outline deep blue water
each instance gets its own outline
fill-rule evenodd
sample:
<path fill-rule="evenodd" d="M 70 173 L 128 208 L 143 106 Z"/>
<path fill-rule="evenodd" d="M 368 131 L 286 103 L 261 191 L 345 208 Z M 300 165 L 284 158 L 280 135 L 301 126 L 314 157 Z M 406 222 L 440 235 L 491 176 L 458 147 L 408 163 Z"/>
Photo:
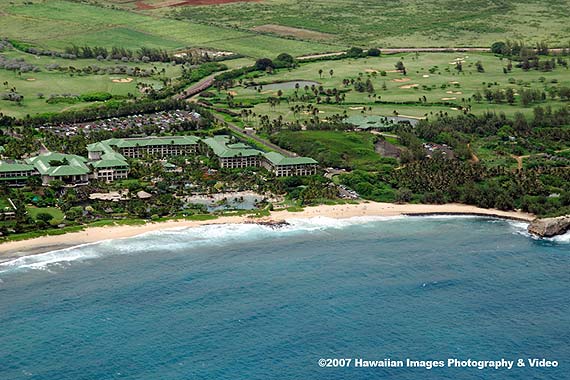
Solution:
<path fill-rule="evenodd" d="M 168 231 L 25 258 L 0 267 L 0 379 L 96 380 L 117 379 L 253 379 L 570 379 L 570 235 L 556 241 L 534 240 L 522 233 L 524 226 L 509 222 L 476 218 L 402 218 L 382 221 L 334 221 L 325 219 L 296 221 L 292 227 L 276 231 L 257 225 L 211 226 L 188 230 Z M 559 361 L 558 368 L 529 368 L 499 369 L 319 368 L 318 358 L 445 360 L 453 358 L 483 360 L 542 358 Z"/>

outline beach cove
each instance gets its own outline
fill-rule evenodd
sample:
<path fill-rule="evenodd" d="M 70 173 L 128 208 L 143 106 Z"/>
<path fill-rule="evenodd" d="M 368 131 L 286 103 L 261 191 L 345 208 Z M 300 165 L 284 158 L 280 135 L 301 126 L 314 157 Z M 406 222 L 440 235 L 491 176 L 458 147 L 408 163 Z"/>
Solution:
<path fill-rule="evenodd" d="M 89 380 L 95 379 L 176 380 L 192 378 L 265 380 L 277 373 L 282 380 L 313 379 L 333 380 L 382 378 L 464 380 L 480 377 L 491 380 L 564 379 L 569 352 L 568 337 L 570 282 L 568 275 L 570 234 L 551 239 L 530 239 L 526 222 L 475 216 L 449 215 L 421 216 L 363 216 L 359 207 L 359 215 L 342 219 L 316 215 L 297 219 L 294 212 L 280 228 L 261 223 L 210 224 L 155 230 L 129 238 L 110 240 L 19 258 L 0 264 L 0 341 L 0 371 L 5 379 L 20 380 L 31 378 Z M 478 363 L 540 358 L 561 363 L 558 367 L 492 368 Z M 320 361 L 352 358 L 350 367 L 321 367 Z M 365 365 L 386 358 L 406 364 L 402 367 L 374 367 Z M 427 369 L 436 360 L 446 366 Z"/>
<path fill-rule="evenodd" d="M 11 241 L 0 244 L 0 262 L 11 260 L 18 257 L 47 252 L 107 240 L 128 238 L 155 231 L 170 229 L 195 227 L 207 225 L 230 224 L 236 224 L 273 221 L 285 221 L 289 219 L 303 219 L 321 217 L 340 219 L 359 217 L 389 217 L 405 215 L 415 216 L 426 215 L 474 215 L 530 222 L 536 218 L 533 214 L 513 211 L 504 211 L 493 209 L 486 209 L 468 205 L 458 204 L 429 205 L 423 204 L 398 204 L 374 202 L 364 202 L 356 204 L 332 205 L 322 205 L 305 208 L 300 212 L 280 211 L 273 211 L 269 217 L 253 218 L 246 216 L 223 216 L 216 219 L 198 221 L 180 220 L 173 220 L 162 222 L 150 222 L 143 225 L 130 226 L 126 225 L 120 226 L 88 227 L 84 230 L 60 235 L 44 236 L 27 240 Z"/>

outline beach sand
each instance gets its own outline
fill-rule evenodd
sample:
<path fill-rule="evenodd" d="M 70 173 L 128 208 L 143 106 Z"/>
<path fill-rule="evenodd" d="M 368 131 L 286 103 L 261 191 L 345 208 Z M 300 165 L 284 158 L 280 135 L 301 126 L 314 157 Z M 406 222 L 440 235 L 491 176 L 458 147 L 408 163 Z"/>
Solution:
<path fill-rule="evenodd" d="M 503 211 L 492 209 L 484 209 L 473 206 L 458 204 L 430 205 L 420 204 L 400 204 L 369 202 L 364 202 L 356 204 L 326 205 L 310 207 L 305 207 L 303 211 L 297 212 L 291 212 L 284 210 L 272 212 L 270 217 L 252 218 L 245 216 L 227 216 L 212 220 L 200 221 L 175 220 L 157 223 L 150 222 L 144 225 L 124 226 L 89 227 L 82 231 L 59 235 L 40 237 L 27 240 L 7 242 L 0 245 L 0 262 L 23 256 L 42 253 L 105 240 L 126 238 L 157 230 L 215 224 L 232 224 L 249 222 L 278 221 L 293 219 L 323 217 L 336 218 L 340 219 L 363 216 L 433 215 L 443 214 L 470 215 L 477 215 L 517 220 L 530 222 L 536 217 L 531 214 L 512 211 Z"/>

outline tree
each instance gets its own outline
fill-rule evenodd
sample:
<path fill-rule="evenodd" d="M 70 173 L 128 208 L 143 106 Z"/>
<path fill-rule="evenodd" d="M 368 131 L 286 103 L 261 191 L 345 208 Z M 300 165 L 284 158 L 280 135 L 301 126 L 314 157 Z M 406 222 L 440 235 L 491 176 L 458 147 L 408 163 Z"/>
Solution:
<path fill-rule="evenodd" d="M 507 47 L 505 43 L 500 41 L 498 42 L 496 42 L 491 45 L 491 52 L 495 54 L 499 54 L 503 55 L 507 53 Z"/>
<path fill-rule="evenodd" d="M 296 64 L 295 58 L 289 54 L 287 53 L 282 53 L 277 56 L 276 61 L 286 67 L 294 67 Z"/>
<path fill-rule="evenodd" d="M 348 57 L 357 58 L 362 57 L 363 55 L 363 51 L 361 48 L 355 47 L 351 47 L 346 53 Z"/>
<path fill-rule="evenodd" d="M 322 79 L 323 70 L 324 69 L 319 69 L 318 71 L 320 79 L 321 77 Z"/>
<path fill-rule="evenodd" d="M 255 66 L 256 69 L 262 71 L 269 69 L 273 69 L 274 68 L 274 64 L 272 60 L 268 58 L 261 58 L 256 61 Z"/>
<path fill-rule="evenodd" d="M 47 224 L 48 223 L 54 218 L 53 215 L 50 214 L 46 212 L 41 212 L 36 215 L 36 219 L 43 222 Z"/>
<path fill-rule="evenodd" d="M 566 100 L 570 100 L 570 87 L 560 87 L 558 91 L 558 96 L 559 94 L 560 98 Z"/>
<path fill-rule="evenodd" d="M 484 69 L 481 61 L 477 61 L 475 65 L 478 72 L 480 73 L 484 73 L 485 71 Z"/>
<path fill-rule="evenodd" d="M 333 69 L 330 69 L 329 72 L 331 79 L 333 77 L 334 71 Z"/>
<path fill-rule="evenodd" d="M 409 188 L 404 188 L 397 189 L 395 199 L 396 203 L 406 203 L 410 201 L 411 201 L 413 193 L 412 192 Z"/>
<path fill-rule="evenodd" d="M 375 48 L 369 48 L 367 52 L 368 56 L 371 56 L 376 57 L 381 55 L 381 51 L 379 49 Z"/>
<path fill-rule="evenodd" d="M 509 87 L 509 88 L 506 89 L 505 94 L 507 102 L 512 105 L 515 101 L 515 94 L 513 89 Z"/>

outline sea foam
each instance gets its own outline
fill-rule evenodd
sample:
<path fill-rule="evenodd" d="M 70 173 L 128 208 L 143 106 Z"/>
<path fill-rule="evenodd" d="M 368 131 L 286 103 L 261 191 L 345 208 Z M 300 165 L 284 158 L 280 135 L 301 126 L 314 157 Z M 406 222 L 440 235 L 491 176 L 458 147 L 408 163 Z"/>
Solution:
<path fill-rule="evenodd" d="M 289 219 L 288 224 L 277 228 L 271 226 L 256 224 L 214 224 L 195 227 L 178 227 L 147 232 L 133 237 L 114 240 L 108 240 L 76 246 L 44 253 L 19 257 L 15 259 L 0 263 L 0 274 L 17 270 L 47 270 L 58 265 L 65 265 L 75 261 L 82 261 L 99 258 L 107 255 L 126 254 L 142 254 L 148 252 L 154 252 L 158 249 L 171 251 L 206 246 L 222 246 L 238 242 L 246 242 L 286 235 L 293 235 L 307 233 L 315 233 L 332 229 L 338 229 L 375 222 L 395 220 L 405 218 L 401 216 L 393 217 L 355 217 L 343 219 L 324 217 Z"/>
<path fill-rule="evenodd" d="M 20 270 L 47 270 L 74 262 L 94 259 L 110 255 L 151 253 L 160 250 L 173 251 L 210 246 L 223 246 L 238 243 L 243 243 L 289 235 L 314 234 L 336 229 L 341 229 L 356 225 L 367 225 L 374 226 L 376 222 L 387 222 L 405 219 L 410 220 L 432 219 L 485 218 L 485 217 L 465 215 L 432 215 L 428 216 L 393 216 L 389 217 L 375 216 L 360 216 L 342 219 L 319 216 L 311 218 L 293 218 L 286 220 L 289 224 L 278 227 L 256 224 L 214 224 L 195 227 L 179 227 L 148 232 L 133 237 L 114 240 L 106 240 L 94 243 L 86 244 L 40 254 L 24 256 L 8 261 L 0 263 L 0 274 Z M 528 223 L 509 221 L 514 233 L 529 237 L 533 237 L 526 231 Z M 566 243 L 570 242 L 570 233 L 565 235 L 550 239 L 555 242 Z M 495 218 L 490 222 L 499 222 Z"/>

